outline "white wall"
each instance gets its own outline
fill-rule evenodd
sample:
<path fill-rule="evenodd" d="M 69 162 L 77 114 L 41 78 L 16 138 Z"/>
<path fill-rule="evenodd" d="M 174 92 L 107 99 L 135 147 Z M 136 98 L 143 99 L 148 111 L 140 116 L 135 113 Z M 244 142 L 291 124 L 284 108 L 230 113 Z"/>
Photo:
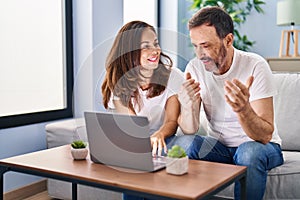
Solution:
<path fill-rule="evenodd" d="M 92 107 L 92 100 L 88 97 L 92 96 L 92 85 L 91 78 L 84 78 L 92 76 L 92 70 L 89 66 L 92 64 L 88 62 L 88 57 L 91 52 L 93 48 L 92 39 L 92 12 L 93 0 L 79 0 L 77 1 L 73 1 L 73 24 L 74 58 L 74 88 L 73 86 L 74 102 L 73 113 L 75 117 L 79 117 L 81 114 L 82 107 Z"/>
<path fill-rule="evenodd" d="M 123 0 L 112 0 L 108 1 L 102 0 L 94 0 L 93 9 L 94 7 L 93 14 L 93 54 L 92 52 L 93 60 L 93 110 L 104 110 L 102 103 L 101 87 L 102 81 L 104 77 L 105 71 L 105 64 L 106 58 L 111 47 L 114 39 L 117 33 L 123 24 Z M 103 2 L 105 2 L 105 7 L 103 3 Z"/>
<path fill-rule="evenodd" d="M 161 0 L 160 3 L 160 27 L 158 31 L 159 35 L 159 39 L 160 45 L 164 53 L 165 53 L 170 56 L 174 63 L 175 64 L 177 63 L 178 51 L 177 52 L 178 42 L 178 22 L 177 24 L 178 18 L 178 2 L 173 0 Z"/>
<path fill-rule="evenodd" d="M 86 5 L 85 0 L 81 0 L 81 6 L 78 6 L 81 12 L 77 12 L 76 21 L 77 27 L 73 34 L 78 36 L 74 39 L 75 45 L 75 58 L 77 59 L 75 64 L 74 95 L 75 110 L 74 113 L 75 117 L 82 117 L 84 111 L 91 110 L 104 110 L 102 105 L 101 86 L 105 71 L 105 60 L 114 38 L 117 32 L 123 24 L 123 0 L 112 0 L 108 1 L 102 0 L 91 0 L 88 6 Z"/>
<path fill-rule="evenodd" d="M 265 12 L 265 14 L 254 13 L 247 18 L 247 22 L 240 28 L 241 33 L 247 34 L 248 38 L 252 40 L 256 41 L 252 49 L 252 51 L 260 54 L 265 57 L 278 57 L 279 53 L 279 49 L 281 36 L 281 30 L 290 29 L 290 27 L 282 27 L 276 25 L 276 16 L 277 12 L 276 9 L 278 1 L 270 0 L 265 0 L 266 4 L 262 6 Z M 300 26 L 294 27 L 299 30 Z"/>

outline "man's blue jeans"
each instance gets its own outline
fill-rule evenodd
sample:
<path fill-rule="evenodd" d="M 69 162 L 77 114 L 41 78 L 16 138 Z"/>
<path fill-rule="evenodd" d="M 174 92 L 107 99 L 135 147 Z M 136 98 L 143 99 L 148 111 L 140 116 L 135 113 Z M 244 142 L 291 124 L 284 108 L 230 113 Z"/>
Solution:
<path fill-rule="evenodd" d="M 189 150 L 188 149 L 188 154 L 190 159 L 204 160 L 208 161 L 247 166 L 247 200 L 259 200 L 263 198 L 265 190 L 268 170 L 270 170 L 284 163 L 280 145 L 271 142 L 264 145 L 264 144 L 254 141 L 246 142 L 237 147 L 227 147 L 220 142 L 214 138 L 210 137 L 206 137 L 195 135 L 194 138 Z M 239 182 L 236 182 L 235 187 L 235 199 L 240 199 L 240 186 Z M 185 135 L 184 137 L 190 137 L 192 136 Z M 182 138 L 182 140 L 188 140 Z"/>

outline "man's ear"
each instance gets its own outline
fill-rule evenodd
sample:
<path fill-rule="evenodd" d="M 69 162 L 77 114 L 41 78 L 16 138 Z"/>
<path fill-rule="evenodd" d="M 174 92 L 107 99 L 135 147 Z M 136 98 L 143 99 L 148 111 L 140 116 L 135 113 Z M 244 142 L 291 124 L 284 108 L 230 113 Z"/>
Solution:
<path fill-rule="evenodd" d="M 224 39 L 224 43 L 226 47 L 228 47 L 232 45 L 233 45 L 234 37 L 235 36 L 231 33 L 230 33 L 226 35 Z"/>

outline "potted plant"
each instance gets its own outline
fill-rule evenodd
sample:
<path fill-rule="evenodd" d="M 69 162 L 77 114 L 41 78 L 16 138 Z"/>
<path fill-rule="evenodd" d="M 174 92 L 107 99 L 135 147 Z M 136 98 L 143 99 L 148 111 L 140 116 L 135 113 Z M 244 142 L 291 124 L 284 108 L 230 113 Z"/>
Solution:
<path fill-rule="evenodd" d="M 171 174 L 178 175 L 182 175 L 188 172 L 188 157 L 184 149 L 178 145 L 174 145 L 171 149 L 168 150 L 167 157 L 166 172 Z"/>
<path fill-rule="evenodd" d="M 85 159 L 88 153 L 87 145 L 84 141 L 80 140 L 76 140 L 71 143 L 71 153 L 74 159 L 77 160 L 81 160 Z"/>

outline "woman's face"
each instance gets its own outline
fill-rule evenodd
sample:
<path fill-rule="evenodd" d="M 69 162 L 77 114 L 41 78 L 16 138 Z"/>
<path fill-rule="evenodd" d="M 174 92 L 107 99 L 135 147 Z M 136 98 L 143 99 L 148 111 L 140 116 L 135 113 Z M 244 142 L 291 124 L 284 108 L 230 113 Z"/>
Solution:
<path fill-rule="evenodd" d="M 161 48 L 160 48 L 156 33 L 151 30 L 150 28 L 146 28 L 143 32 L 142 34 L 140 46 L 141 48 L 141 55 L 140 59 L 141 67 L 141 73 L 146 76 L 148 74 L 144 74 L 143 72 L 147 73 L 148 72 L 146 71 L 151 72 L 158 67 L 159 60 L 160 58 Z"/>

